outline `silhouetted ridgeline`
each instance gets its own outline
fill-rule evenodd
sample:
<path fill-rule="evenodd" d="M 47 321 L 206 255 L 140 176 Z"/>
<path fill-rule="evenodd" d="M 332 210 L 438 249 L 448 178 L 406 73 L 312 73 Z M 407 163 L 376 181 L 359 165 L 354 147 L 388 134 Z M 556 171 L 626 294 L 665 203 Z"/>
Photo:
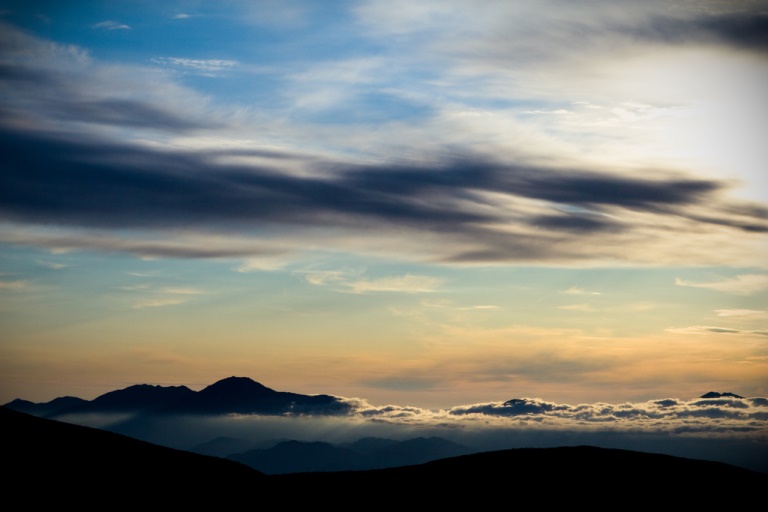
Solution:
<path fill-rule="evenodd" d="M 418 464 L 438 459 L 474 453 L 479 451 L 432 435 L 428 438 L 421 437 L 400 441 L 378 438 L 365 438 L 352 442 L 339 445 L 323 442 L 304 442 L 293 440 L 280 442 L 269 448 L 248 450 L 242 453 L 229 454 L 226 458 L 240 462 L 267 474 L 279 474 L 303 472 L 357 470 L 377 469 Z"/>
<path fill-rule="evenodd" d="M 541 506 L 584 506 L 594 510 L 610 510 L 625 506 L 727 506 L 729 511 L 759 501 L 768 487 L 768 475 L 724 464 L 630 451 L 585 447 L 504 450 L 456 457 L 413 466 L 377 470 L 266 475 L 230 460 L 170 449 L 101 430 L 41 418 L 1 407 L 5 500 L 41 508 L 51 506 L 89 510 L 134 507 L 154 508 L 159 506 L 188 507 L 254 507 L 275 506 L 292 509 L 298 506 L 331 507 L 336 510 L 357 510 L 372 503 L 414 506 Z"/>
<path fill-rule="evenodd" d="M 236 413 L 245 414 L 270 414 L 277 415 L 289 413 L 299 414 L 306 413 L 331 415 L 348 413 L 350 406 L 336 397 L 328 395 L 308 395 L 276 391 L 246 377 L 233 376 L 219 381 L 197 392 L 183 386 L 156 386 L 143 384 L 109 392 L 90 401 L 72 397 L 61 397 L 46 403 L 36 403 L 18 399 L 4 405 L 11 409 L 43 417 L 54 418 L 68 414 L 125 412 L 150 414 L 186 414 L 209 415 Z"/>

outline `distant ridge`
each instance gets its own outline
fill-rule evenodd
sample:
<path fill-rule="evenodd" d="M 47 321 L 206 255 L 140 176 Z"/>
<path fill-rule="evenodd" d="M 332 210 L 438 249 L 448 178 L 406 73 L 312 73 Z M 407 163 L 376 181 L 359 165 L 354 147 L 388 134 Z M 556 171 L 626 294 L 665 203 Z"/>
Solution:
<path fill-rule="evenodd" d="M 43 417 L 50 417 L 62 414 L 66 411 L 76 410 L 90 403 L 86 400 L 75 397 L 66 396 L 53 399 L 52 401 L 45 403 L 35 403 L 17 398 L 3 406 L 13 410 Z"/>
<path fill-rule="evenodd" d="M 323 442 L 304 442 L 292 440 L 278 443 L 270 448 L 249 450 L 241 453 L 231 453 L 227 458 L 240 462 L 267 474 L 279 474 L 318 471 L 336 471 L 377 469 L 420 464 L 439 459 L 473 453 L 477 450 L 434 436 L 429 438 L 419 437 L 400 441 L 378 438 L 364 438 L 357 441 L 335 445 Z"/>
<path fill-rule="evenodd" d="M 249 378 L 232 376 L 218 381 L 196 393 L 185 386 L 156 386 L 144 384 L 136 385 L 106 393 L 90 401 L 72 397 L 57 398 L 47 403 L 36 404 L 19 398 L 4 405 L 9 409 L 49 418 L 55 418 L 67 414 L 124 412 L 150 414 L 194 414 L 207 415 L 230 414 L 265 414 L 269 415 L 302 414 L 335 415 L 349 412 L 350 406 L 336 397 L 328 395 L 304 395 L 295 393 L 275 391 Z"/>

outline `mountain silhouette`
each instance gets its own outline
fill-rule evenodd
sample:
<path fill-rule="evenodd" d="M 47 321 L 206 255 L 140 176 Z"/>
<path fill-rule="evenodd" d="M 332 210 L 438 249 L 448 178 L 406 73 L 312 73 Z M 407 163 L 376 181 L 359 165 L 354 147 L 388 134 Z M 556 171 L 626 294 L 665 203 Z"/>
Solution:
<path fill-rule="evenodd" d="M 70 411 L 80 410 L 89 403 L 87 400 L 75 397 L 66 396 L 56 398 L 46 403 L 34 403 L 30 401 L 19 399 L 18 398 L 4 405 L 4 407 L 17 411 L 43 417 L 52 417 L 66 413 Z"/>
<path fill-rule="evenodd" d="M 374 502 L 385 506 L 428 507 L 552 506 L 563 507 L 586 506 L 594 510 L 613 510 L 630 502 L 634 506 L 726 507 L 731 510 L 748 508 L 768 486 L 768 475 L 722 463 L 681 458 L 665 455 L 586 446 L 551 448 L 522 448 L 459 456 L 411 466 L 363 471 L 311 472 L 267 475 L 231 460 L 171 449 L 96 429 L 34 416 L 0 407 L 0 424 L 3 428 L 4 501 L 44 508 L 72 505 L 81 510 L 103 510 L 107 508 L 212 507 L 219 509 L 236 506 L 331 507 L 337 510 L 357 510 Z"/>
<path fill-rule="evenodd" d="M 272 415 L 293 414 L 313 414 L 328 415 L 345 414 L 350 411 L 350 406 L 336 397 L 328 395 L 304 395 L 295 393 L 275 391 L 249 378 L 232 376 L 216 382 L 198 392 L 193 391 L 185 386 L 155 386 L 143 384 L 109 392 L 89 401 L 71 397 L 58 398 L 46 403 L 37 404 L 18 399 L 5 404 L 6 408 L 49 418 L 55 418 L 66 414 L 127 412 L 141 414 L 188 414 L 211 415 L 239 413 Z"/>
<path fill-rule="evenodd" d="M 334 471 L 375 469 L 419 464 L 434 460 L 472 453 L 478 451 L 435 436 L 428 438 L 421 437 L 400 441 L 378 438 L 365 438 L 354 442 L 335 445 L 323 442 L 303 442 L 293 440 L 279 443 L 269 448 L 248 450 L 242 453 L 231 453 L 227 458 L 240 462 L 267 474 L 279 474 L 318 471 Z"/>
<path fill-rule="evenodd" d="M 169 411 L 199 414 L 224 414 L 233 413 L 250 414 L 254 413 L 265 414 L 302 414 L 310 412 L 314 414 L 343 414 L 349 411 L 349 405 L 330 395 L 304 395 L 295 393 L 275 391 L 249 378 L 233 376 L 219 381 L 188 397 L 170 407 Z"/>
<path fill-rule="evenodd" d="M 308 472 L 354 470 L 370 469 L 374 467 L 366 456 L 349 449 L 335 446 L 329 443 L 318 442 L 284 441 L 268 449 L 258 449 L 250 450 L 244 453 L 228 455 L 228 459 L 235 460 L 267 474 L 278 474 Z"/>

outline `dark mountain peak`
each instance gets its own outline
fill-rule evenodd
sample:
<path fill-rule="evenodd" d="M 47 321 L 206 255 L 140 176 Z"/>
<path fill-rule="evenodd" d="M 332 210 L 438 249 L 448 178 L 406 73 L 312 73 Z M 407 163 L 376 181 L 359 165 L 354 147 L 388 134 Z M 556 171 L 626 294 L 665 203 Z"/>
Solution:
<path fill-rule="evenodd" d="M 238 454 L 230 454 L 227 458 L 244 464 L 267 474 L 277 474 L 311 472 L 325 472 L 368 469 L 369 464 L 365 456 L 352 450 L 319 441 L 308 441 L 288 440 L 279 443 L 270 449 L 256 449 Z"/>
<path fill-rule="evenodd" d="M 339 446 L 351 449 L 363 454 L 370 454 L 382 450 L 384 450 L 399 443 L 400 442 L 389 438 L 365 437 L 352 442 L 341 443 Z"/>
<path fill-rule="evenodd" d="M 276 393 L 276 391 L 265 386 L 247 377 L 241 377 L 231 376 L 220 380 L 208 386 L 198 393 L 202 395 L 216 395 L 221 394 L 234 395 L 242 395 L 267 394 Z"/>
<path fill-rule="evenodd" d="M 232 376 L 218 381 L 208 386 L 197 393 L 181 406 L 182 409 L 187 409 L 191 412 L 210 414 L 248 413 L 276 413 L 283 412 L 286 405 L 281 393 L 267 387 L 249 378 Z"/>
<path fill-rule="evenodd" d="M 21 412 L 25 412 L 21 409 L 25 408 L 36 405 L 36 404 L 30 401 L 17 398 L 5 404 L 4 403 L 4 407 Z"/>
<path fill-rule="evenodd" d="M 745 397 L 743 397 L 729 392 L 724 393 L 720 393 L 711 391 L 701 396 L 700 398 L 708 399 L 709 398 L 719 398 L 728 397 L 741 399 Z"/>

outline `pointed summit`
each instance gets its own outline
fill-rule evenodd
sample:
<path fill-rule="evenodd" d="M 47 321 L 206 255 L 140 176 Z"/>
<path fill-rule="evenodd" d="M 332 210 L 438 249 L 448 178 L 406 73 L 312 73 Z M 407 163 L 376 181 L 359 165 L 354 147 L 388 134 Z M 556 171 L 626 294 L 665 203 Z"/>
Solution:
<path fill-rule="evenodd" d="M 234 393 L 238 394 L 245 393 L 274 393 L 275 391 L 247 377 L 241 377 L 231 376 L 220 380 L 208 386 L 199 392 L 199 394 L 209 394 L 213 395 L 223 393 Z"/>
<path fill-rule="evenodd" d="M 194 396 L 191 401 L 196 412 L 215 413 L 248 413 L 259 411 L 269 410 L 277 406 L 279 393 L 249 378 L 232 376 L 218 381 L 203 389 Z"/>

